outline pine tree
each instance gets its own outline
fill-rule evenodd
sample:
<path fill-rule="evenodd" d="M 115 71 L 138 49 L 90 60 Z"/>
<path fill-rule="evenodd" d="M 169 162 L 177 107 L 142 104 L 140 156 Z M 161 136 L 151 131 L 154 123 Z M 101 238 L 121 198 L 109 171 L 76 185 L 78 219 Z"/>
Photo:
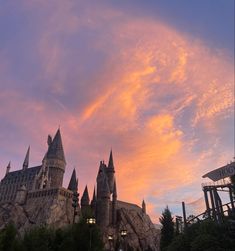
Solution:
<path fill-rule="evenodd" d="M 162 225 L 161 232 L 160 247 L 161 251 L 164 251 L 166 248 L 171 242 L 174 236 L 174 225 L 173 218 L 171 212 L 167 206 L 163 212 L 162 211 L 162 216 L 159 218 L 160 222 Z"/>

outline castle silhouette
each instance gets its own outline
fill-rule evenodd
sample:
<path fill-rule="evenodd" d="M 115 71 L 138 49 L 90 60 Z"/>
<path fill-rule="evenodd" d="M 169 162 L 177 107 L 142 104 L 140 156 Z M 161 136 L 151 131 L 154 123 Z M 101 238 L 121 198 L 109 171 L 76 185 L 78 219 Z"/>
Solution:
<path fill-rule="evenodd" d="M 42 164 L 34 167 L 29 167 L 29 162 L 30 148 L 28 148 L 21 170 L 13 171 L 11 173 L 11 167 L 10 163 L 8 164 L 4 178 L 0 181 L 0 204 L 15 203 L 25 207 L 26 210 L 36 204 L 40 205 L 51 199 L 53 202 L 62 198 L 68 202 L 67 205 L 72 212 L 72 200 L 74 192 L 77 192 L 78 186 L 78 181 L 75 169 L 74 169 L 67 189 L 62 187 L 66 164 L 60 129 L 58 129 L 53 139 L 49 134 L 48 139 L 48 149 L 42 160 Z M 138 211 L 140 213 L 146 214 L 146 206 L 144 200 L 142 203 L 142 208 L 138 207 L 137 205 L 117 200 L 117 186 L 115 176 L 115 170 L 112 151 L 111 149 L 108 164 L 107 166 L 102 160 L 100 163 L 96 180 L 96 188 L 94 188 L 93 197 L 90 202 L 87 185 L 85 188 L 78 207 L 79 215 L 84 215 L 88 210 L 92 211 L 96 219 L 96 222 L 102 227 L 115 226 L 117 222 L 118 209 L 125 208 Z M 72 223 L 71 213 L 68 217 L 68 223 Z"/>

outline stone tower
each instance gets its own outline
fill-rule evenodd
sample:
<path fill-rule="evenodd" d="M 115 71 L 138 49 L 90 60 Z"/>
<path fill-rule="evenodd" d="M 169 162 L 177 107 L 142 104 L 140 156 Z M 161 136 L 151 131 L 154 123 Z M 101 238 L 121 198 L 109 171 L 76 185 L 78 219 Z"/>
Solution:
<path fill-rule="evenodd" d="M 107 177 L 104 174 L 101 189 L 101 194 L 97 204 L 97 222 L 101 227 L 105 227 L 109 226 L 110 222 L 110 191 Z"/>
<path fill-rule="evenodd" d="M 116 180 L 114 180 L 114 185 L 112 197 L 112 224 L 115 225 L 117 221 L 117 193 Z"/>
<path fill-rule="evenodd" d="M 52 141 L 50 135 L 48 138 L 48 150 L 44 158 L 43 163 L 49 171 L 48 176 L 49 174 L 50 186 L 51 188 L 56 187 L 54 188 L 61 187 L 62 187 L 64 172 L 65 172 L 66 162 L 65 158 L 64 153 L 60 129 L 58 129 L 55 136 L 53 140 Z"/>

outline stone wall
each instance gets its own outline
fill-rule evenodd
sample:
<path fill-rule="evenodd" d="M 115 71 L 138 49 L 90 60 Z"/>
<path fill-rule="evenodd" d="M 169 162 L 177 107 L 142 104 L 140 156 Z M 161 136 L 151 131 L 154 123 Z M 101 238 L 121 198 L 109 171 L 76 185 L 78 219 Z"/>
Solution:
<path fill-rule="evenodd" d="M 72 223 L 73 219 L 72 197 L 72 193 L 66 189 L 61 188 L 59 189 L 53 189 L 29 192 L 26 204 L 24 205 L 20 205 L 16 203 L 8 203 L 0 205 L 0 228 L 2 228 L 10 221 L 14 222 L 20 232 L 24 232 L 25 230 L 30 228 L 34 226 L 47 225 L 57 228 L 67 225 Z"/>

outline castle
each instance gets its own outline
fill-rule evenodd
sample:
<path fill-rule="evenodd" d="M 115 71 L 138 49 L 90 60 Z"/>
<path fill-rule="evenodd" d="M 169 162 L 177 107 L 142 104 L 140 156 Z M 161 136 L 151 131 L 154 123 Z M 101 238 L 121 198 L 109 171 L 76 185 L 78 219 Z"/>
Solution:
<path fill-rule="evenodd" d="M 92 212 L 96 219 L 97 223 L 105 234 L 111 231 L 114 235 L 122 228 L 128 228 L 129 233 L 133 232 L 133 236 L 130 235 L 130 242 L 137 243 L 138 231 L 142 231 L 141 244 L 136 245 L 148 245 L 154 247 L 157 237 L 152 223 L 146 212 L 146 206 L 144 200 L 141 207 L 130 203 L 117 200 L 117 188 L 112 150 L 111 150 L 107 166 L 103 160 L 99 166 L 92 200 L 90 201 L 87 185 L 82 196 L 80 202 L 74 210 L 73 203 L 74 194 L 78 189 L 78 180 L 74 169 L 67 189 L 62 187 L 66 164 L 60 129 L 58 129 L 54 137 L 48 136 L 48 148 L 45 155 L 42 160 L 42 164 L 34 167 L 29 167 L 29 162 L 30 148 L 28 148 L 21 170 L 11 172 L 11 167 L 10 162 L 6 168 L 6 172 L 5 176 L 0 183 L 0 228 L 12 219 L 20 230 L 29 228 L 33 225 L 50 225 L 56 227 L 62 227 L 65 225 L 73 223 L 76 215 L 76 220 L 87 212 Z M 154 237 L 149 236 L 150 231 Z M 148 228 L 147 232 L 143 228 Z"/>

